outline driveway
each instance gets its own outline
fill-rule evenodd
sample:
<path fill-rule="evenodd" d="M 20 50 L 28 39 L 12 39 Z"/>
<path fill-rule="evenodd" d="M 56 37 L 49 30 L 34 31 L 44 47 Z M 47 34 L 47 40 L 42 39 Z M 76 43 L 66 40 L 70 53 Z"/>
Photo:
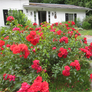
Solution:
<path fill-rule="evenodd" d="M 85 35 L 87 36 L 85 36 L 87 39 L 87 43 L 91 43 L 92 41 L 92 36 Z"/>

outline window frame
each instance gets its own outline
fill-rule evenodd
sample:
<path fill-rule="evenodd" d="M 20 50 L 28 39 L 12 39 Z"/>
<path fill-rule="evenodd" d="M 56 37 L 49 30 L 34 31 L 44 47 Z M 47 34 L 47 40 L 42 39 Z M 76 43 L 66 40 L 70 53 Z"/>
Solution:
<path fill-rule="evenodd" d="M 36 11 L 34 11 L 34 23 L 36 23 Z"/>
<path fill-rule="evenodd" d="M 48 21 L 50 24 L 50 19 L 51 13 L 52 12 L 48 11 Z"/>
<path fill-rule="evenodd" d="M 77 14 L 78 13 L 65 13 L 65 21 L 74 21 L 76 22 Z M 74 17 L 70 20 L 69 15 L 71 15 L 72 14 L 72 17 Z"/>

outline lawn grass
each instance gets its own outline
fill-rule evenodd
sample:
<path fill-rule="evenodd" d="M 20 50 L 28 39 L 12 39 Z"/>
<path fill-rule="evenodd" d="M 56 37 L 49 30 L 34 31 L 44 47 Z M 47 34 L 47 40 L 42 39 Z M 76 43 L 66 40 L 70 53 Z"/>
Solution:
<path fill-rule="evenodd" d="M 90 30 L 82 30 L 78 32 L 82 34 L 80 35 L 88 35 L 92 36 L 92 29 Z"/>

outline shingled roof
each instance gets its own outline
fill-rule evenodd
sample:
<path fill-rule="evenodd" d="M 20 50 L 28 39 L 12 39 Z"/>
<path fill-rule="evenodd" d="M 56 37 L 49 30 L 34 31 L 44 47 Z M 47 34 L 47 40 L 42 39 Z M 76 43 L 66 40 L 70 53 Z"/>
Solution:
<path fill-rule="evenodd" d="M 54 4 L 42 3 L 31 3 L 30 1 L 29 5 L 22 5 L 27 8 L 28 7 L 36 7 L 49 8 L 55 8 L 68 9 L 75 9 L 88 10 L 92 10 L 92 9 L 84 7 L 77 6 L 73 5 L 61 4 Z"/>

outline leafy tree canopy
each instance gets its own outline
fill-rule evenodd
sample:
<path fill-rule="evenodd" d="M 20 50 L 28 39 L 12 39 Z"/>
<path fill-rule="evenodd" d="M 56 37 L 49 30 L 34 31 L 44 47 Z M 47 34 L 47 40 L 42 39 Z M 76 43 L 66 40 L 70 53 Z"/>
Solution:
<path fill-rule="evenodd" d="M 61 4 L 67 4 L 79 6 L 83 7 L 92 8 L 92 0 L 28 0 L 31 2 L 44 3 L 48 3 Z M 90 12 L 87 12 L 87 16 L 88 15 L 92 14 L 92 11 L 88 11 Z"/>
<path fill-rule="evenodd" d="M 31 2 L 44 3 L 50 3 L 63 4 L 68 4 L 80 6 L 85 7 L 92 8 L 92 0 L 28 0 Z"/>

